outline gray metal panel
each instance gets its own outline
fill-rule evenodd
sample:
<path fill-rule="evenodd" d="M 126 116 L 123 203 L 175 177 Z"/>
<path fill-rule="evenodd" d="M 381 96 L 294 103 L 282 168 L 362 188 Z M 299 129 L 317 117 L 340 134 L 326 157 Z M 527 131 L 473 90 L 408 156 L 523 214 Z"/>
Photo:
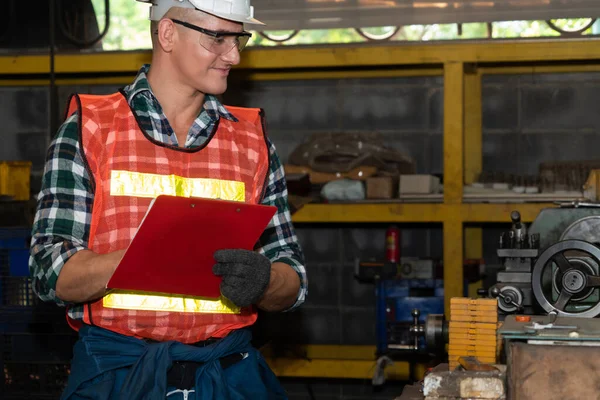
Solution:
<path fill-rule="evenodd" d="M 522 86 L 523 117 L 523 131 L 535 131 L 546 130 L 559 132 L 567 129 L 570 133 L 574 131 L 594 131 L 600 127 L 596 109 L 597 93 L 600 88 L 598 84 L 570 81 L 566 80 L 560 83 L 550 83 Z"/>
<path fill-rule="evenodd" d="M 306 259 L 319 264 L 338 261 L 340 260 L 341 250 L 340 251 L 341 241 L 341 233 L 338 228 L 321 227 L 310 229 L 300 226 L 296 230 L 297 236 L 305 254 Z"/>
<path fill-rule="evenodd" d="M 306 300 L 306 304 L 312 306 L 323 306 L 325 307 L 337 305 L 339 302 L 339 292 L 342 291 L 345 293 L 349 290 L 343 283 L 346 277 L 342 276 L 342 270 L 339 265 L 332 263 L 318 263 L 315 261 L 306 263 L 307 275 L 309 278 L 309 295 Z M 303 247 L 306 251 L 309 248 Z"/>
<path fill-rule="evenodd" d="M 599 158 L 597 149 L 600 148 L 600 134 L 593 132 L 584 133 L 550 132 L 551 131 L 540 134 L 524 134 L 520 136 L 518 140 L 520 159 L 523 170 L 521 173 L 538 173 L 540 163 L 545 162 L 583 160 L 595 160 Z"/>
<path fill-rule="evenodd" d="M 434 140 L 431 143 L 431 154 L 430 159 L 431 161 L 429 173 L 434 174 L 443 174 L 443 135 L 433 136 Z"/>
<path fill-rule="evenodd" d="M 343 334 L 343 328 L 340 310 L 336 308 L 320 308 L 304 307 L 302 310 L 303 316 L 301 326 L 301 330 L 305 332 L 304 336 L 306 343 L 315 344 L 343 344 L 342 336 Z M 292 331 L 291 335 L 295 335 Z"/>
<path fill-rule="evenodd" d="M 49 140 L 48 124 L 49 120 L 48 109 L 48 90 L 44 88 L 19 88 L 5 87 L 0 89 L 0 117 L 2 121 L 2 144 L 0 148 L 0 160 L 29 160 L 34 162 L 33 170 L 43 168 L 44 159 Z"/>
<path fill-rule="evenodd" d="M 232 82 L 224 97 L 226 104 L 259 107 L 264 109 L 267 117 L 268 127 L 270 132 L 281 130 L 290 131 L 328 131 L 336 128 L 338 109 L 337 88 L 338 80 L 304 80 L 302 81 L 255 81 L 243 84 Z"/>
<path fill-rule="evenodd" d="M 483 86 L 482 91 L 482 122 L 484 129 L 510 131 L 518 128 L 519 121 L 519 104 L 518 99 L 519 95 L 518 88 L 507 82 L 496 86 Z"/>
<path fill-rule="evenodd" d="M 548 161 L 594 159 L 598 158 L 596 149 L 600 146 L 600 118 L 595 107 L 600 78 L 600 73 L 592 72 L 570 73 L 503 75 L 484 76 L 482 80 L 483 88 L 483 164 L 484 170 L 526 175 L 538 174 L 539 164 Z"/>
<path fill-rule="evenodd" d="M 375 293 L 375 285 L 371 283 L 364 283 L 357 280 L 354 276 L 354 264 L 345 264 L 341 271 L 341 286 L 334 289 L 337 295 L 338 289 L 341 294 L 340 302 L 342 306 L 361 307 L 370 308 L 373 313 L 375 313 L 376 300 Z"/>
<path fill-rule="evenodd" d="M 342 342 L 347 345 L 353 345 L 376 344 L 376 315 L 375 308 L 348 308 L 342 310 Z"/>
<path fill-rule="evenodd" d="M 518 144 L 519 135 L 515 133 L 503 134 L 493 134 L 484 134 L 482 145 L 483 171 L 501 171 L 509 173 L 517 173 L 522 172 L 523 160 L 527 159 L 524 154 L 522 157 Z"/>
<path fill-rule="evenodd" d="M 415 164 L 417 173 L 429 173 L 430 171 L 432 152 L 431 143 L 437 139 L 437 135 L 432 135 L 425 133 L 388 132 L 381 135 L 382 136 L 386 145 L 410 156 Z"/>
<path fill-rule="evenodd" d="M 429 126 L 433 133 L 443 134 L 443 98 L 444 96 L 443 85 L 439 85 L 439 88 L 431 90 L 429 98 L 429 116 L 430 126 Z"/>
<path fill-rule="evenodd" d="M 419 85 L 404 85 L 388 78 L 388 80 L 377 82 L 361 80 L 351 80 L 343 85 L 340 92 L 340 99 L 343 103 L 343 109 L 342 128 L 347 130 L 402 131 L 425 131 L 429 130 L 428 109 L 428 98 L 433 92 L 429 93 L 429 88 Z M 416 82 L 422 81 L 422 78 L 415 78 Z"/>
<path fill-rule="evenodd" d="M 531 273 L 526 273 L 506 272 L 499 272 L 497 276 L 498 282 L 507 283 L 531 283 Z"/>
<path fill-rule="evenodd" d="M 452 1 L 452 7 L 446 7 L 446 3 L 435 0 L 423 0 L 418 2 L 411 0 L 368 1 L 358 0 L 334 1 L 294 0 L 254 0 L 255 16 L 268 25 L 264 29 L 273 30 L 298 29 L 315 29 L 425 24 L 456 23 L 547 19 L 560 18 L 576 18 L 600 15 L 600 7 L 595 0 L 576 0 L 556 2 L 539 1 L 519 2 L 507 0 L 494 0 L 484 3 L 467 0 Z"/>

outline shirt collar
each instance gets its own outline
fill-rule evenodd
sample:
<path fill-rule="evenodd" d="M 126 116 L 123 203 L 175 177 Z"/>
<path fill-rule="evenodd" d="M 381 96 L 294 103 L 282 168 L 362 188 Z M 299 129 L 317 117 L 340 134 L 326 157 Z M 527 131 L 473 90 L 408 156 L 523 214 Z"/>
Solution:
<path fill-rule="evenodd" d="M 148 93 L 155 99 L 148 81 L 147 76 L 150 66 L 149 64 L 144 64 L 140 69 L 134 81 L 129 85 L 124 88 L 125 95 L 129 104 L 132 105 L 133 99 L 141 93 Z M 205 95 L 204 109 L 210 114 L 215 114 L 218 116 L 234 122 L 238 121 L 236 117 L 228 111 L 224 105 L 220 102 L 216 96 L 209 94 Z"/>

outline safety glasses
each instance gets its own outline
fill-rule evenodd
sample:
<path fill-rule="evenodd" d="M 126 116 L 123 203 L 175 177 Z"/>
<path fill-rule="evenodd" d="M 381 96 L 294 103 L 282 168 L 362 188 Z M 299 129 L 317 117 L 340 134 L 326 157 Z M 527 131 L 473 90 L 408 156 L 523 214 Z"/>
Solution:
<path fill-rule="evenodd" d="M 171 19 L 174 23 L 201 33 L 199 44 L 207 50 L 215 54 L 220 55 L 226 54 L 231 51 L 234 47 L 237 47 L 240 53 L 246 46 L 252 34 L 248 32 L 219 32 L 210 30 L 176 19 Z"/>

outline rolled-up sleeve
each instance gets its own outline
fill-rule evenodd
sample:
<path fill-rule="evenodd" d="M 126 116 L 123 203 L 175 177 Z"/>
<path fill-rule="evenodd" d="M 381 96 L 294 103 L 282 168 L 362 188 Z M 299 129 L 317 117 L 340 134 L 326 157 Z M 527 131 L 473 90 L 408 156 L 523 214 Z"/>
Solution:
<path fill-rule="evenodd" d="M 289 210 L 287 185 L 286 185 L 284 169 L 278 157 L 275 146 L 269 141 L 270 160 L 268 180 L 262 204 L 278 207 L 277 211 L 261 237 L 259 251 L 270 259 L 272 263 L 281 262 L 290 265 L 298 274 L 300 281 L 300 286 L 295 304 L 286 311 L 292 311 L 304 303 L 308 292 L 308 281 L 303 252 L 300 245 L 291 220 L 291 214 Z"/>
<path fill-rule="evenodd" d="M 56 297 L 56 284 L 61 270 L 70 257 L 81 250 L 87 249 L 93 199 L 92 183 L 84 162 L 79 141 L 77 112 L 64 122 L 48 149 L 41 189 L 37 199 L 37 208 L 32 229 L 32 239 L 30 251 L 29 268 L 34 292 L 41 300 L 66 305 L 63 301 Z"/>

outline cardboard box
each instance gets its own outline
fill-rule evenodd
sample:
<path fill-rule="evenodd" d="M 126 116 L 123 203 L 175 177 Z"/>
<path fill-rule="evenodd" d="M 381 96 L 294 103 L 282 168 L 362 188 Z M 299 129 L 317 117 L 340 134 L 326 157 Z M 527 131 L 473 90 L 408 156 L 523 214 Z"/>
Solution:
<path fill-rule="evenodd" d="M 440 180 L 438 177 L 431 175 L 401 175 L 399 185 L 399 195 L 408 194 L 429 194 L 438 193 L 440 188 Z"/>
<path fill-rule="evenodd" d="M 380 176 L 376 177 L 371 177 L 367 178 L 366 183 L 366 199 L 390 199 L 395 197 L 396 190 L 397 184 L 397 178 L 385 176 Z"/>

